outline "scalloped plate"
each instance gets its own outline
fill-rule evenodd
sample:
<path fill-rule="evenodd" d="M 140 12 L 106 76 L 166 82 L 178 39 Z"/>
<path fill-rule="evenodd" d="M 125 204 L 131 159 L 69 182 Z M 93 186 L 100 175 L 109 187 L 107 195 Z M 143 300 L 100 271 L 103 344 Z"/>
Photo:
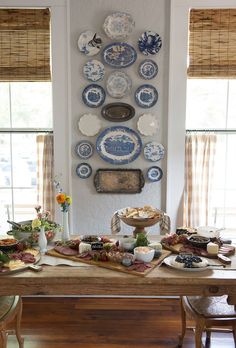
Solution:
<path fill-rule="evenodd" d="M 126 73 L 118 71 L 115 71 L 109 75 L 106 85 L 107 91 L 110 96 L 114 98 L 121 98 L 129 94 L 131 90 L 132 85 L 132 81 L 128 75 Z"/>
<path fill-rule="evenodd" d="M 107 36 L 112 39 L 123 39 L 128 37 L 131 33 L 135 25 L 135 23 L 131 15 L 123 12 L 116 12 L 106 17 L 105 22 L 104 20 L 103 28 Z"/>

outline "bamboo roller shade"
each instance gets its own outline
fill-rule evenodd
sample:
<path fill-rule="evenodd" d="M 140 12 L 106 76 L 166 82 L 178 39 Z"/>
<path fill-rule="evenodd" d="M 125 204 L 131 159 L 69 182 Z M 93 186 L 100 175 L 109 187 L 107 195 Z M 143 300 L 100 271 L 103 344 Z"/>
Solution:
<path fill-rule="evenodd" d="M 49 9 L 8 9 L 0 9 L 0 81 L 51 81 L 50 64 L 50 13 Z"/>
<path fill-rule="evenodd" d="M 236 9 L 193 9 L 190 11 L 189 30 L 189 58 L 188 77 L 201 78 L 236 78 Z"/>

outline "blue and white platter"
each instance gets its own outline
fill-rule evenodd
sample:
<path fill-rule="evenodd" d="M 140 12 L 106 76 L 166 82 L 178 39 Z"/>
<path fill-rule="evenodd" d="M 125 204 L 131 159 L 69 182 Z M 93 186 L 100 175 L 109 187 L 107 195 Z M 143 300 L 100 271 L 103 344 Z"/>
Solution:
<path fill-rule="evenodd" d="M 105 90 L 100 86 L 96 84 L 90 84 L 83 90 L 82 95 L 83 102 L 89 107 L 94 108 L 101 106 L 104 103 L 106 95 Z"/>
<path fill-rule="evenodd" d="M 114 68 L 125 68 L 131 65 L 135 62 L 137 58 L 137 54 L 134 48 L 130 45 L 126 43 L 117 42 L 109 44 L 105 47 L 102 53 L 102 55 L 104 62 Z"/>
<path fill-rule="evenodd" d="M 147 143 L 144 147 L 144 155 L 145 159 L 149 160 L 150 161 L 155 162 L 160 160 L 164 158 L 165 150 L 163 145 L 159 143 L 152 141 L 154 142 Z"/>
<path fill-rule="evenodd" d="M 92 169 L 90 165 L 86 163 L 80 163 L 76 168 L 76 174 L 82 179 L 86 179 L 91 176 L 92 172 Z"/>
<path fill-rule="evenodd" d="M 163 172 L 161 168 L 157 166 L 153 166 L 149 168 L 147 172 L 147 178 L 151 181 L 153 182 L 160 181 L 163 175 Z"/>
<path fill-rule="evenodd" d="M 108 80 L 107 78 L 106 88 L 109 95 L 114 98 L 121 98 L 129 94 L 131 90 L 132 85 L 132 81 L 130 77 L 125 73 L 120 71 L 115 71 L 109 75 Z"/>
<path fill-rule="evenodd" d="M 94 82 L 99 81 L 101 81 L 104 77 L 105 71 L 104 66 L 100 61 L 96 60 L 89 60 L 83 67 L 83 73 L 86 79 Z"/>
<path fill-rule="evenodd" d="M 135 100 L 138 105 L 143 108 L 149 108 L 155 105 L 158 99 L 158 93 L 157 89 L 153 86 L 148 84 L 143 84 L 145 85 L 142 85 L 136 90 L 135 95 Z"/>
<path fill-rule="evenodd" d="M 85 31 L 81 33 L 78 40 L 78 47 L 81 52 L 88 56 L 92 56 L 97 54 L 100 50 L 102 45 L 102 41 L 100 36 L 95 32 L 91 31 Z"/>
<path fill-rule="evenodd" d="M 140 136 L 133 130 L 127 127 L 121 126 L 116 126 L 105 129 L 103 132 L 101 132 L 97 138 L 96 145 L 96 149 L 100 157 L 105 161 L 111 164 L 116 164 L 118 165 L 127 164 L 133 161 L 140 155 L 142 148 L 142 142 Z"/>
<path fill-rule="evenodd" d="M 139 75 L 144 79 L 148 80 L 152 79 L 157 75 L 158 71 L 158 66 L 154 61 L 150 59 L 145 59 L 147 60 L 142 61 L 139 66 Z"/>
<path fill-rule="evenodd" d="M 103 25 L 103 28 L 107 36 L 112 39 L 124 39 L 128 37 L 131 33 L 135 25 L 135 23 L 131 15 L 123 12 L 115 12 L 107 17 Z"/>
<path fill-rule="evenodd" d="M 161 49 L 162 45 L 162 41 L 160 36 L 156 33 L 152 31 L 145 31 L 141 36 L 138 41 L 138 46 L 140 51 L 145 55 L 153 55 L 157 53 Z"/>
<path fill-rule="evenodd" d="M 93 144 L 88 141 L 84 140 L 82 141 L 81 141 L 76 144 L 75 151 L 78 156 L 83 159 L 87 159 L 91 157 L 92 156 L 94 151 L 93 146 Z"/>

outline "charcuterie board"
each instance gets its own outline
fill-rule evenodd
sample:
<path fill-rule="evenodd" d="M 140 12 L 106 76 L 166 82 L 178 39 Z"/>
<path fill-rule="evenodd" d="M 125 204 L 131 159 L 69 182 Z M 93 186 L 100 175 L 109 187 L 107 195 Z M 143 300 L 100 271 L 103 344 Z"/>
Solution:
<path fill-rule="evenodd" d="M 0 270 L 0 277 L 6 275 L 12 274 L 28 270 L 32 270 L 37 272 L 41 270 L 43 268 L 40 266 L 35 265 L 40 261 L 41 256 L 38 250 L 34 249 L 28 249 L 30 250 L 25 250 L 25 253 L 30 254 L 33 256 L 33 262 L 30 262 L 30 260 L 25 259 L 25 261 L 21 261 L 20 259 L 11 260 L 9 263 L 8 267 L 2 267 Z"/>
<path fill-rule="evenodd" d="M 47 252 L 47 255 L 71 260 L 101 267 L 112 270 L 131 274 L 139 276 L 145 276 L 150 272 L 157 266 L 162 263 L 162 262 L 165 258 L 171 254 L 171 251 L 166 250 L 162 250 L 162 254 L 161 255 L 158 259 L 154 259 L 149 263 L 149 267 L 142 272 L 136 271 L 137 270 L 132 270 L 127 267 L 123 266 L 121 263 L 108 261 L 101 261 L 89 260 L 79 257 L 79 255 L 73 256 L 60 254 L 60 253 L 53 249 L 52 249 Z"/>

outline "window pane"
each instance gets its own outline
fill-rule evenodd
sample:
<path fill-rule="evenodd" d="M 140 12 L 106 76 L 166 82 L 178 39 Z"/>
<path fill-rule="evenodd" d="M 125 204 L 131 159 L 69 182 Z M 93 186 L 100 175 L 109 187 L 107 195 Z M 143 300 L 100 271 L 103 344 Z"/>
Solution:
<path fill-rule="evenodd" d="M 8 219 L 12 220 L 11 208 L 11 204 L 12 200 L 11 191 L 10 189 L 0 189 L 0 235 L 5 234 L 9 229 L 10 231 L 11 227 L 7 222 Z"/>
<path fill-rule="evenodd" d="M 34 208 L 37 204 L 37 192 L 36 188 L 34 189 L 15 189 L 14 192 L 14 221 L 20 222 L 22 221 L 31 220 L 35 218 L 36 217 Z"/>
<path fill-rule="evenodd" d="M 228 121 L 227 128 L 236 128 L 236 80 L 229 80 L 229 91 L 228 110 Z"/>
<path fill-rule="evenodd" d="M 0 106 L 0 128 L 3 127 L 10 127 L 10 112 L 9 93 L 9 83 L 0 83 L 0 101 L 1 99 Z"/>
<path fill-rule="evenodd" d="M 10 135 L 8 134 L 0 134 L 0 188 L 5 188 L 10 186 L 11 184 L 11 171 L 8 169 L 11 167 L 11 163 L 10 144 Z"/>

